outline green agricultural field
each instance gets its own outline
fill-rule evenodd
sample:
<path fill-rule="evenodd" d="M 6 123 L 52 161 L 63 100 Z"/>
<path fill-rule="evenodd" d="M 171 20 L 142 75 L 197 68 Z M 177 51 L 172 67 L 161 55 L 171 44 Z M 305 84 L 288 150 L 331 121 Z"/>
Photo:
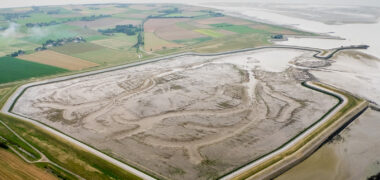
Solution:
<path fill-rule="evenodd" d="M 56 47 L 52 48 L 51 50 L 64 54 L 90 61 L 102 65 L 106 65 L 119 64 L 124 62 L 127 63 L 133 61 L 138 60 L 138 55 L 135 49 L 130 49 L 128 48 L 124 50 L 113 49 L 102 46 L 92 43 L 71 43 L 64 46 Z M 103 39 L 106 40 L 112 41 L 112 39 Z M 115 46 L 117 45 L 112 45 Z"/>
<path fill-rule="evenodd" d="M 225 23 L 221 23 L 219 24 L 212 24 L 213 27 L 226 30 L 229 31 L 241 34 L 252 33 L 266 33 L 266 31 L 257 29 L 253 29 L 247 26 L 241 25 L 234 25 Z"/>
<path fill-rule="evenodd" d="M 149 5 L 131 4 L 127 5 L 111 4 L 104 5 L 57 6 L 51 6 L 28 8 L 8 9 L 4 9 L 4 12 L 20 14 L 21 17 L 16 16 L 9 19 L 6 15 L 0 15 L 0 24 L 3 28 L 0 32 L 0 57 L 14 52 L 20 50 L 26 51 L 26 53 L 33 53 L 35 48 L 39 47 L 48 40 L 56 40 L 66 38 L 71 38 L 79 36 L 84 38 L 88 43 L 82 43 L 74 45 L 72 43 L 66 44 L 60 47 L 49 47 L 49 49 L 69 55 L 79 57 L 108 66 L 114 63 L 130 62 L 131 58 L 135 58 L 142 52 L 132 47 L 137 41 L 137 35 L 127 36 L 123 34 L 117 33 L 112 36 L 104 35 L 94 29 L 89 28 L 85 26 L 76 26 L 63 23 L 66 21 L 81 21 L 81 17 L 86 17 L 104 15 L 108 16 L 95 18 L 95 20 L 103 18 L 108 18 L 112 17 L 113 22 L 98 21 L 98 25 L 96 21 L 83 21 L 83 23 L 93 23 L 99 26 L 110 26 L 109 23 L 113 25 L 119 23 L 122 25 L 126 23 L 125 19 L 131 19 L 138 20 L 142 23 L 148 22 L 150 16 L 163 16 L 163 21 L 156 17 L 162 23 L 152 24 L 146 31 L 143 24 L 144 30 L 141 44 L 146 52 L 165 53 L 173 53 L 196 49 L 204 52 L 211 51 L 216 51 L 215 47 L 221 47 L 220 51 L 225 50 L 230 50 L 248 46 L 246 42 L 257 43 L 250 46 L 267 44 L 271 34 L 278 34 L 310 35 L 303 32 L 279 26 L 271 25 L 250 21 L 246 21 L 246 25 L 234 25 L 230 24 L 231 17 L 227 16 L 222 17 L 228 19 L 224 22 L 218 23 L 212 20 L 216 17 L 208 12 L 178 5 Z M 208 36 L 204 38 L 184 38 L 180 40 L 176 40 L 164 39 L 157 35 L 156 31 L 166 34 L 181 34 L 177 28 L 173 28 L 173 32 L 158 26 L 166 21 L 177 20 L 176 16 L 183 16 L 190 17 L 185 21 L 178 20 L 175 24 L 176 26 Z M 50 22 L 54 21 L 61 24 L 53 25 L 46 25 L 34 27 L 27 27 L 25 23 L 33 23 Z M 4 28 L 10 27 L 11 23 L 16 24 L 16 29 L 12 33 L 3 35 Z M 181 11 L 175 11 L 172 13 L 164 13 L 168 10 L 177 8 Z M 257 39 L 245 39 L 251 37 L 259 38 Z M 203 23 L 199 23 L 198 20 L 203 20 Z M 236 37 L 234 33 L 240 34 Z M 199 49 L 204 46 L 206 49 Z M 115 58 L 111 59 L 114 53 Z"/>
<path fill-rule="evenodd" d="M 108 36 L 108 38 L 101 39 L 92 41 L 91 43 L 106 47 L 111 49 L 120 50 L 127 50 L 137 43 L 137 35 L 130 36 L 120 33 L 116 33 L 112 36 Z"/>
<path fill-rule="evenodd" d="M 203 42 L 193 46 L 194 51 L 198 52 L 207 53 L 217 52 L 221 52 L 240 49 L 258 47 L 256 46 L 261 46 L 270 45 L 270 43 L 268 40 L 267 36 L 262 34 L 234 34 L 236 35 L 227 36 Z"/>
<path fill-rule="evenodd" d="M 123 46 L 123 43 L 117 44 L 112 45 L 112 39 L 102 39 L 109 41 L 107 45 L 115 47 L 113 49 L 103 46 L 92 43 L 71 43 L 64 46 L 56 47 L 52 48 L 51 50 L 64 54 L 90 61 L 98 64 L 107 66 L 114 64 L 126 63 L 138 60 L 138 55 L 135 49 L 131 49 L 127 46 Z M 130 46 L 133 43 L 126 43 Z M 116 47 L 122 48 L 120 50 L 116 48 Z M 123 37 L 126 38 L 133 38 L 131 37 Z"/>
<path fill-rule="evenodd" d="M 22 60 L 16 58 L 8 57 L 1 57 L 0 60 L 0 83 L 6 83 L 20 80 L 27 79 L 33 77 L 39 77 L 43 76 L 56 74 L 59 73 L 66 72 L 67 70 L 51 66 L 41 64 Z"/>
<path fill-rule="evenodd" d="M 70 54 L 75 57 L 76 57 L 93 62 L 94 62 L 98 64 L 106 66 L 114 64 L 127 63 L 133 62 L 137 60 L 138 60 L 138 55 L 135 50 L 118 50 L 107 48 L 103 48 L 95 51 L 89 51 L 81 53 L 74 54 Z"/>
<path fill-rule="evenodd" d="M 53 17 L 50 15 L 43 13 L 34 13 L 29 16 L 31 17 L 28 17 L 17 20 L 17 23 L 21 24 L 32 23 L 50 22 L 53 21 L 59 22 L 66 21 L 70 19 L 75 19 L 73 18 L 57 18 Z"/>
<path fill-rule="evenodd" d="M 202 37 L 200 38 L 189 39 L 181 40 L 175 40 L 173 41 L 180 44 L 191 45 L 192 45 L 208 41 L 212 39 L 211 37 Z"/>
<path fill-rule="evenodd" d="M 225 35 L 222 33 L 218 32 L 211 29 L 199 29 L 195 30 L 195 31 L 208 36 L 215 38 L 223 37 Z"/>
<path fill-rule="evenodd" d="M 95 51 L 103 49 L 104 47 L 91 43 L 70 43 L 63 46 L 55 47 L 51 48 L 51 50 L 61 53 L 70 55 L 71 54 L 76 54 L 83 53 L 91 51 Z"/>
<path fill-rule="evenodd" d="M 33 43 L 24 40 L 13 37 L 4 37 L 0 36 L 0 57 L 3 56 L 7 55 L 19 50 L 23 50 L 25 51 L 32 50 L 41 45 Z"/>
<path fill-rule="evenodd" d="M 27 36 L 23 38 L 23 39 L 32 43 L 41 44 L 45 42 L 50 39 L 51 40 L 74 37 L 82 35 L 78 32 L 77 27 L 67 25 L 63 24 L 59 24 L 59 25 L 48 26 L 39 28 L 31 29 L 28 31 Z"/>

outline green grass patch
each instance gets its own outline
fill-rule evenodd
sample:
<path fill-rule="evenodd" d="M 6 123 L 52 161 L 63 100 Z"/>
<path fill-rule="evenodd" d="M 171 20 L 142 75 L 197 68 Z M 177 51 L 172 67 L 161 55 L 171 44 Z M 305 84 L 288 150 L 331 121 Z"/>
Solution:
<path fill-rule="evenodd" d="M 29 146 L 15 135 L 10 131 L 4 125 L 0 123 L 0 135 L 1 137 L 6 139 L 7 141 L 7 145 L 12 147 L 20 153 L 25 157 L 30 160 L 37 160 L 41 157 L 38 152 L 35 151 Z M 26 151 L 27 153 L 23 152 Z M 22 151 L 23 149 L 25 151 Z M 22 150 L 20 150 L 21 148 Z"/>
<path fill-rule="evenodd" d="M 241 25 L 235 25 L 224 23 L 220 23 L 218 24 L 212 24 L 211 26 L 215 27 L 216 28 L 222 29 L 233 32 L 241 34 L 252 33 L 267 33 L 267 31 L 257 29 L 253 29 L 247 26 Z"/>
<path fill-rule="evenodd" d="M 82 36 L 86 34 L 84 32 L 83 34 L 84 29 L 82 30 L 82 34 L 78 27 L 66 25 L 67 24 L 57 24 L 59 25 L 47 26 L 36 29 L 30 28 L 26 31 L 28 31 L 27 36 L 22 39 L 33 43 L 40 44 L 40 45 L 48 40 L 55 40 L 64 38 L 68 38 L 78 36 Z"/>
<path fill-rule="evenodd" d="M 137 43 L 137 34 L 132 36 L 129 36 L 123 33 L 115 33 L 111 36 L 108 36 L 108 38 L 104 38 L 104 39 L 92 41 L 92 43 L 102 46 L 112 49 L 121 50 L 129 50 L 134 45 Z"/>
<path fill-rule="evenodd" d="M 22 24 L 31 23 L 35 23 L 48 22 L 56 20 L 57 22 L 58 18 L 55 18 L 47 14 L 43 13 L 34 13 L 29 16 L 31 17 L 22 18 L 17 20 L 17 23 Z"/>
<path fill-rule="evenodd" d="M 91 179 L 95 180 L 100 179 L 126 179 L 135 180 L 140 178 L 111 164 L 104 160 L 82 149 L 67 142 L 61 138 L 55 136 L 29 123 L 10 116 L 6 115 L 0 113 L 0 119 L 4 122 L 36 148 L 37 148 L 51 160 L 61 166 L 76 174 L 77 174 L 86 179 Z"/>
<path fill-rule="evenodd" d="M 225 36 L 223 37 L 214 39 L 197 44 L 193 46 L 192 47 L 192 51 L 203 53 L 211 53 L 228 51 L 240 49 L 257 47 L 259 46 L 270 45 L 270 42 L 268 41 L 268 37 L 262 34 L 236 34 L 234 35 Z"/>
<path fill-rule="evenodd" d="M 76 57 L 103 65 L 107 66 L 108 65 L 125 63 L 129 63 L 134 62 L 139 60 L 135 49 L 127 50 L 118 50 L 107 48 L 103 48 L 98 50 L 85 52 L 84 53 L 72 54 L 72 56 Z"/>
<path fill-rule="evenodd" d="M 57 177 L 58 179 L 65 180 L 74 180 L 78 179 L 77 177 L 71 174 L 70 174 L 63 170 L 58 167 L 55 166 L 49 163 L 42 162 L 34 164 L 38 167 L 41 168 Z"/>
<path fill-rule="evenodd" d="M 25 50 L 23 51 L 33 50 L 39 46 L 41 45 L 34 43 L 33 43 L 20 39 L 9 37 L 10 38 L 0 36 L 0 57 L 3 56 L 7 55 L 19 50 Z"/>
<path fill-rule="evenodd" d="M 61 53 L 69 55 L 75 54 L 88 52 L 91 51 L 95 51 L 103 49 L 104 47 L 91 43 L 69 43 L 67 44 L 63 45 L 65 46 L 54 47 L 49 50 L 52 50 Z"/>
<path fill-rule="evenodd" d="M 181 40 L 174 40 L 174 42 L 181 44 L 190 45 L 204 42 L 208 41 L 212 39 L 211 37 L 202 37 L 200 38 L 189 39 Z"/>
<path fill-rule="evenodd" d="M 195 31 L 208 36 L 215 38 L 223 37 L 224 35 L 225 34 L 209 29 L 196 29 Z"/>
<path fill-rule="evenodd" d="M 91 43 L 70 43 L 63 46 L 51 48 L 51 50 L 64 54 L 90 61 L 98 64 L 107 66 L 108 65 L 118 64 L 132 62 L 137 61 L 138 57 L 135 49 L 127 49 L 130 48 L 125 46 L 122 44 L 118 47 L 124 49 L 122 50 L 109 48 L 95 44 Z M 112 46 L 119 46 L 116 44 L 112 44 L 112 39 L 110 39 L 111 42 L 105 42 Z M 134 38 L 132 37 L 124 37 L 127 38 Z M 106 38 L 102 40 L 107 40 Z M 131 45 L 131 43 L 128 44 Z M 125 49 L 122 48 L 125 47 Z"/>
<path fill-rule="evenodd" d="M 6 102 L 7 100 L 19 86 L 20 85 L 10 84 L 12 85 L 8 85 L 0 87 L 0 110 Z"/>
<path fill-rule="evenodd" d="M 85 39 L 89 42 L 98 40 L 105 39 L 109 38 L 109 36 L 99 34 L 97 35 L 96 35 L 89 36 Z"/>
<path fill-rule="evenodd" d="M 67 72 L 67 70 L 55 67 L 37 63 L 26 61 L 11 57 L 0 57 L 0 83 L 6 83 L 16 81 L 33 77 L 38 77 L 50 75 L 65 72 Z"/>

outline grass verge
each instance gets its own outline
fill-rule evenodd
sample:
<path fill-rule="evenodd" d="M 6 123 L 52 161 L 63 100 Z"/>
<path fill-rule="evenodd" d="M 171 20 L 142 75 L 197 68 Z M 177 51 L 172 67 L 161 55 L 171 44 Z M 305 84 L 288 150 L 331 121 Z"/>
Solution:
<path fill-rule="evenodd" d="M 13 117 L 0 113 L 0 119 L 32 145 L 37 148 L 52 161 L 78 175 L 86 179 L 133 179 L 131 180 L 142 179 L 135 175 L 124 170 L 88 152 L 56 136 L 49 133 L 44 130 L 29 123 Z"/>

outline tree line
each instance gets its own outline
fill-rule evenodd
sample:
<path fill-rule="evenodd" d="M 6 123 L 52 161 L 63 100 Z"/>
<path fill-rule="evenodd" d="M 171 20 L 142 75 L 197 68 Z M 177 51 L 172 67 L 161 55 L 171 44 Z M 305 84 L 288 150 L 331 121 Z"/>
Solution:
<path fill-rule="evenodd" d="M 135 35 L 141 31 L 141 28 L 133 25 L 131 24 L 127 24 L 129 25 L 116 25 L 115 28 L 103 29 L 97 30 L 104 35 L 112 35 L 114 33 L 123 33 L 130 36 Z"/>

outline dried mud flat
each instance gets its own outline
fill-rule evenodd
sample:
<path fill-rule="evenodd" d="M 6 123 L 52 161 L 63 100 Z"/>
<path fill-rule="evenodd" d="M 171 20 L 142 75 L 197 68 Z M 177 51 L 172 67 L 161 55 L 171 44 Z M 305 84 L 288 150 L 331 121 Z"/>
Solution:
<path fill-rule="evenodd" d="M 26 90 L 14 106 L 13 112 L 40 121 L 101 150 L 110 153 L 126 162 L 163 178 L 178 179 L 201 179 L 216 178 L 276 148 L 317 120 L 337 102 L 334 98 L 300 86 L 301 81 L 313 78 L 308 72 L 291 66 L 287 62 L 307 58 L 312 61 L 312 53 L 298 50 L 270 49 L 212 57 L 184 56 L 120 70 L 59 82 L 32 87 Z"/>

